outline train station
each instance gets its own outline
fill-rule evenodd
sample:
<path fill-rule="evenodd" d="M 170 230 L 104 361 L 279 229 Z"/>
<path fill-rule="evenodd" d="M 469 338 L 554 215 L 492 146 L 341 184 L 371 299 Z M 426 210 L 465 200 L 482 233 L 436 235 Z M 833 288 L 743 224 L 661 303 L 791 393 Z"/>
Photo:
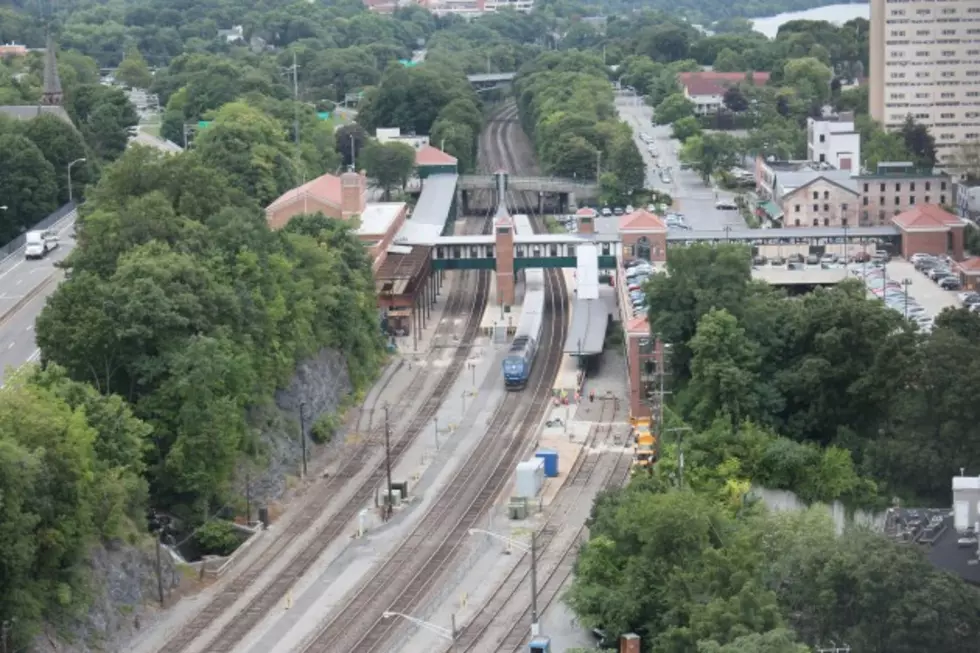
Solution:
<path fill-rule="evenodd" d="M 429 145 L 419 148 L 416 161 L 421 188 L 414 208 L 403 202 L 367 202 L 368 186 L 364 172 L 324 175 L 284 194 L 265 209 L 271 227 L 282 227 L 295 215 L 320 212 L 329 217 L 357 220 L 357 236 L 369 247 L 380 311 L 391 335 L 412 337 L 426 327 L 448 271 L 493 270 L 483 328 L 500 344 L 515 334 L 520 317 L 520 280 L 526 270 L 562 269 L 569 292 L 569 325 L 563 348 L 565 359 L 555 391 L 566 395 L 581 391 L 588 371 L 598 365 L 611 323 L 622 326 L 632 416 L 649 416 L 663 348 L 653 341 L 646 317 L 634 315 L 628 296 L 624 262 L 640 258 L 663 270 L 670 249 L 698 243 L 738 242 L 752 246 L 753 255 L 764 260 L 837 251 L 844 257 L 853 252 L 883 250 L 891 254 L 952 252 L 955 258 L 963 258 L 963 225 L 932 215 L 896 215 L 891 225 L 871 227 L 834 227 L 671 231 L 659 217 L 642 209 L 624 216 L 604 217 L 587 207 L 577 211 L 578 232 L 563 234 L 519 232 L 505 203 L 498 201 L 509 193 L 554 194 L 569 208 L 595 191 L 588 183 L 544 177 L 511 177 L 504 171 L 491 176 L 460 176 L 453 157 Z M 842 282 L 847 271 L 810 266 L 791 269 L 761 265 L 754 268 L 753 276 L 774 285 L 809 288 Z M 499 207 L 487 234 L 453 234 L 453 226 L 473 193 L 485 193 Z"/>

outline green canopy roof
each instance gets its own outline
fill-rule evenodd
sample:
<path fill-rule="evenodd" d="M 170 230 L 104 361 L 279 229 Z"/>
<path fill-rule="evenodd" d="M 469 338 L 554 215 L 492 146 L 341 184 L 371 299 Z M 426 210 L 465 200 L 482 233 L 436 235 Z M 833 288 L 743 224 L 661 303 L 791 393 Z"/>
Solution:
<path fill-rule="evenodd" d="M 770 200 L 759 204 L 759 208 L 767 214 L 770 218 L 775 219 L 781 218 L 783 216 L 783 212 L 779 206 L 774 202 Z"/>

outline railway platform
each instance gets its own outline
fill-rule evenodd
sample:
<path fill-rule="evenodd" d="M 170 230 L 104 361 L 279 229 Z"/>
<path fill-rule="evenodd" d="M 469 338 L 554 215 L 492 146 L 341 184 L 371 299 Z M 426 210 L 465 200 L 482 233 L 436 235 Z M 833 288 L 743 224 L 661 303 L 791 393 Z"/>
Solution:
<path fill-rule="evenodd" d="M 580 390 L 583 379 L 579 367 L 577 357 L 564 353 L 552 393 L 554 397 L 559 398 L 564 395 L 568 397 L 570 403 L 574 400 L 576 393 Z M 567 312 L 569 325 L 574 321 L 576 277 L 575 269 L 562 269 L 568 291 L 568 301 Z M 565 343 L 554 343 L 554 346 L 563 346 Z"/>
<path fill-rule="evenodd" d="M 486 306 L 481 321 L 481 333 L 485 336 L 491 338 L 495 344 L 503 344 L 515 335 L 520 320 L 523 295 L 523 284 L 519 284 L 515 292 L 515 304 L 506 308 L 502 307 L 497 292 L 496 275 L 490 275 L 490 284 Z"/>

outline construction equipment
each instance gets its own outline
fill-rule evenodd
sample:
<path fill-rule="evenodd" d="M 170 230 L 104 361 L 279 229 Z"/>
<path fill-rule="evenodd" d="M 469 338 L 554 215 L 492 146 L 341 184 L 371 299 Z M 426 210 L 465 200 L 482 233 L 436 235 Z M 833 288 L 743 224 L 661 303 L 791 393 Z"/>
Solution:
<path fill-rule="evenodd" d="M 632 418 L 633 425 L 634 455 L 633 466 L 634 470 L 644 469 L 651 473 L 653 466 L 659 458 L 659 450 L 657 438 L 651 431 L 651 423 L 649 418 Z"/>

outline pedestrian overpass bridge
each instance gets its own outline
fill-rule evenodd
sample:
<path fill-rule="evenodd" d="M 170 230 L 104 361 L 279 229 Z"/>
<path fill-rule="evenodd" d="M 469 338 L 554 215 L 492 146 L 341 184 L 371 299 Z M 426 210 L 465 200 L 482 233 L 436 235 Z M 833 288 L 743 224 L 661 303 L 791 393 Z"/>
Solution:
<path fill-rule="evenodd" d="M 599 185 L 593 182 L 584 182 L 574 179 L 539 176 L 522 177 L 508 176 L 506 188 L 509 192 L 523 193 L 519 197 L 524 198 L 536 193 L 536 203 L 532 200 L 527 209 L 541 214 L 545 213 L 546 204 L 557 208 L 556 213 L 572 213 L 580 203 L 596 203 L 599 198 Z M 479 202 L 490 194 L 490 207 L 500 204 L 500 199 L 497 195 L 498 188 L 496 176 L 488 175 L 461 175 L 457 183 L 457 191 L 459 195 L 459 203 L 464 213 L 469 213 L 474 199 Z"/>
<path fill-rule="evenodd" d="M 510 85 L 516 77 L 516 72 L 509 72 L 505 73 L 491 73 L 468 75 L 467 78 L 471 85 L 478 89 L 485 90 Z"/>

